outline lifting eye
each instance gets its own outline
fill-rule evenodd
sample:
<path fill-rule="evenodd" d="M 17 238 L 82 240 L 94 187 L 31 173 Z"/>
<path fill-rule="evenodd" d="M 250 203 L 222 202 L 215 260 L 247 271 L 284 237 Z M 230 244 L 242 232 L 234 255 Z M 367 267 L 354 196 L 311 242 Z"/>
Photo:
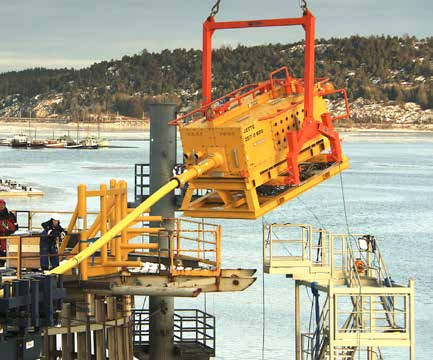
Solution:
<path fill-rule="evenodd" d="M 184 152 L 183 157 L 185 161 L 189 159 L 189 154 L 185 153 Z"/>
<path fill-rule="evenodd" d="M 198 162 L 199 159 L 203 157 L 203 153 L 200 151 L 196 152 L 194 152 L 194 158 L 195 162 Z"/>

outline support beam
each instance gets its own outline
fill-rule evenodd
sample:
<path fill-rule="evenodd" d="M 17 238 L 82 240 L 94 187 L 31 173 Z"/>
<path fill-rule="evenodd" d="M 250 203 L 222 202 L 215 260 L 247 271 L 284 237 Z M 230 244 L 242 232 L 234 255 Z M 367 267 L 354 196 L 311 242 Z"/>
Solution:
<path fill-rule="evenodd" d="M 117 348 L 115 329 L 115 326 L 111 325 L 107 329 L 108 344 L 109 358 L 116 358 Z M 116 301 L 115 297 L 110 297 L 108 298 L 107 299 L 107 320 L 114 320 L 116 316 Z"/>
<path fill-rule="evenodd" d="M 77 353 L 78 359 L 88 359 L 87 354 L 87 334 L 86 336 L 87 330 L 86 332 L 78 333 L 77 336 Z M 85 302 L 78 303 L 77 301 L 76 316 L 77 320 L 84 325 L 86 325 L 87 315 L 87 308 L 88 304 Z"/>
<path fill-rule="evenodd" d="M 300 286 L 299 281 L 295 281 L 295 342 L 296 360 L 300 360 L 301 358 L 301 341 L 300 320 Z"/>
<path fill-rule="evenodd" d="M 153 193 L 166 183 L 173 176 L 172 171 L 177 161 L 176 156 L 176 135 L 177 127 L 168 126 L 168 122 L 175 117 L 176 104 L 152 104 L 149 107 L 150 115 L 150 193 Z M 149 300 L 150 325 L 149 332 L 150 347 L 149 352 L 150 359 L 155 359 L 174 360 L 173 325 L 174 327 L 174 298 L 167 296 L 151 296 Z M 175 214 L 175 203 L 173 195 L 168 195 L 152 206 L 149 216 L 161 216 L 167 218 L 174 218 Z M 151 241 L 159 243 L 159 247 L 162 255 L 168 255 L 169 244 L 169 240 L 168 236 L 151 237 Z M 168 230 L 173 229 L 174 225 L 173 221 L 166 221 L 163 225 Z M 151 223 L 150 226 L 155 228 L 161 226 L 159 223 Z"/>
<path fill-rule="evenodd" d="M 106 360 L 106 351 L 105 332 L 103 327 L 101 330 L 94 331 L 95 336 L 94 337 L 94 344 L 95 350 L 96 360 Z M 106 318 L 104 303 L 102 299 L 95 299 L 95 319 L 97 323 L 104 323 Z"/>
<path fill-rule="evenodd" d="M 198 296 L 201 292 L 201 288 L 174 288 L 160 287 L 146 288 L 142 286 L 116 286 L 109 290 L 99 289 L 91 289 L 88 291 L 101 295 L 108 295 L 112 296 L 125 295 L 152 296 L 161 296 L 165 297 L 169 296 L 174 297 L 194 297 Z"/>

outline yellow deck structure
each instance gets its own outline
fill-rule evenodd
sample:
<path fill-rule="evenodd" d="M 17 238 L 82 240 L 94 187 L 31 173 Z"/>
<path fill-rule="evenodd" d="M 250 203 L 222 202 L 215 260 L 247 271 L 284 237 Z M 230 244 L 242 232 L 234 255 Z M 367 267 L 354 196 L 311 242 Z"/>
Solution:
<path fill-rule="evenodd" d="M 221 264 L 221 226 L 183 218 L 167 219 L 157 216 L 149 216 L 147 209 L 142 210 L 121 230 L 90 256 L 84 258 L 78 263 L 73 259 L 121 223 L 127 215 L 136 210 L 128 207 L 126 182 L 111 180 L 109 185 L 103 184 L 96 190 L 90 190 L 84 185 L 78 185 L 77 206 L 72 213 L 63 212 L 63 216 L 71 216 L 67 228 L 68 234 L 60 245 L 59 250 L 60 260 L 65 259 L 67 264 L 72 264 L 69 269 L 60 271 L 66 275 L 66 281 L 103 282 L 110 286 L 103 289 L 89 285 L 85 291 L 103 294 L 120 295 L 124 293 L 140 295 L 197 296 L 200 292 L 241 291 L 255 282 L 254 269 L 222 269 Z M 33 225 L 37 216 L 46 216 L 45 212 L 32 211 L 27 214 L 29 221 L 29 230 L 37 230 Z M 18 237 L 11 237 L 11 248 L 10 261 L 16 262 Z M 39 259 L 33 252 L 28 260 L 24 259 L 27 268 L 38 267 Z M 30 249 L 25 236 L 19 249 L 24 255 Z M 169 248 L 160 249 L 159 242 L 161 237 L 168 238 Z M 98 199 L 99 209 L 91 211 L 87 208 L 92 200 Z M 163 225 L 168 221 L 174 222 L 174 229 L 167 230 Z M 30 266 L 30 258 L 35 265 Z M 38 240 L 35 235 L 32 241 Z"/>
<path fill-rule="evenodd" d="M 415 359 L 414 281 L 410 279 L 407 286 L 395 284 L 389 275 L 376 239 L 370 236 L 336 234 L 304 224 L 272 224 L 264 226 L 264 271 L 269 274 L 281 274 L 296 280 L 295 296 L 296 310 L 296 359 L 309 360 L 317 359 L 344 360 L 363 358 L 370 360 L 382 359 L 380 347 L 409 347 L 409 359 Z M 320 315 L 314 327 L 315 331 L 302 333 L 300 325 L 300 286 L 313 287 L 325 294 L 326 298 L 321 303 Z M 351 249 L 353 243 L 357 244 L 356 250 Z"/>

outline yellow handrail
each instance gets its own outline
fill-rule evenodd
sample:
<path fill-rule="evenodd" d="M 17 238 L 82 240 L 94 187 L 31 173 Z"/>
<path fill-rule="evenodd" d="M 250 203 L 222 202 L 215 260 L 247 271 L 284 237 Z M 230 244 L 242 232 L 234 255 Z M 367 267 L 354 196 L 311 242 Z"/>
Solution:
<path fill-rule="evenodd" d="M 185 183 L 218 166 L 223 163 L 223 156 L 217 153 L 210 155 L 207 159 L 192 167 L 182 174 L 175 177 L 159 189 L 130 213 L 128 214 L 109 230 L 96 241 L 90 245 L 85 247 L 82 251 L 64 263 L 48 272 L 48 274 L 62 274 L 70 270 L 78 265 L 91 256 L 134 222 L 135 219 L 139 217 L 162 198 L 178 187 L 182 187 Z"/>

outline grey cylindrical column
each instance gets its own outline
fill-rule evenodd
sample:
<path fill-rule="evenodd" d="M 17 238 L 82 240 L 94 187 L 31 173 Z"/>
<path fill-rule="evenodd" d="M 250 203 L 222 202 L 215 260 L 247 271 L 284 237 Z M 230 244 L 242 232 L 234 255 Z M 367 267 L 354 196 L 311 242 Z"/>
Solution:
<path fill-rule="evenodd" d="M 175 114 L 176 104 L 169 104 L 160 103 L 149 105 L 150 117 L 150 192 L 151 194 L 162 186 L 173 176 L 172 171 L 176 163 L 176 127 L 167 125 L 169 121 L 175 118 Z M 174 297 L 152 296 L 149 301 L 150 319 L 150 359 L 167 360 L 174 359 L 173 329 L 174 315 Z M 175 214 L 175 205 L 173 196 L 168 195 L 152 206 L 150 215 L 158 215 L 167 218 L 174 218 Z M 161 249 L 169 249 L 169 242 L 167 237 L 158 238 L 153 238 L 151 242 L 159 242 Z M 165 228 L 172 229 L 175 224 L 171 221 L 167 221 L 164 225 Z M 159 224 L 151 224 L 151 226 L 159 227 Z"/>

